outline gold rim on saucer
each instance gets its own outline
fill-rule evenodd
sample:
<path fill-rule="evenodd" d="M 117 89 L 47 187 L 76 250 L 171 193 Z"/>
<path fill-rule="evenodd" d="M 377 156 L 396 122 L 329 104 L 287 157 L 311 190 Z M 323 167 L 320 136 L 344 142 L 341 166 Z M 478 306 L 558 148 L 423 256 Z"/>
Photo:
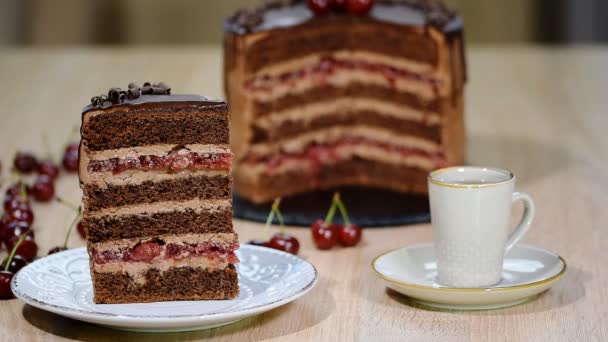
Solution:
<path fill-rule="evenodd" d="M 424 290 L 430 290 L 444 292 L 479 292 L 483 293 L 488 292 L 497 292 L 510 291 L 535 287 L 550 283 L 562 277 L 565 273 L 567 269 L 567 264 L 564 258 L 558 255 L 556 255 L 563 264 L 563 268 L 555 275 L 546 279 L 531 283 L 519 285 L 515 285 L 506 287 L 499 287 L 465 288 L 443 287 L 434 287 L 408 283 L 396 280 L 381 274 L 376 268 L 376 263 L 378 259 L 386 255 L 406 247 L 400 247 L 381 254 L 371 261 L 371 267 L 376 276 L 390 283 L 401 286 Z"/>

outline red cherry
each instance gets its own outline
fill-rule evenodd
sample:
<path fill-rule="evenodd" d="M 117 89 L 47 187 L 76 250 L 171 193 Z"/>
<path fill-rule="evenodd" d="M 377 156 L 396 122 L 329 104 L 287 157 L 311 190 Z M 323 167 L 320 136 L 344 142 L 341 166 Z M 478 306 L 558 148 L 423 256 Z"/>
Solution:
<path fill-rule="evenodd" d="M 146 242 L 140 244 L 134 248 L 132 256 L 132 261 L 141 261 L 148 262 L 155 258 L 156 256 L 160 255 L 161 250 L 161 246 L 157 243 L 153 242 Z"/>
<path fill-rule="evenodd" d="M 36 257 L 38 251 L 38 247 L 33 238 L 29 234 L 16 249 L 15 254 L 20 255 L 26 259 L 26 260 L 31 261 Z M 19 237 L 12 237 L 7 244 L 8 250 L 12 250 Z"/>
<path fill-rule="evenodd" d="M 14 275 L 13 273 L 5 271 L 0 271 L 0 299 L 10 299 L 14 298 L 14 295 L 12 291 L 10 286 L 12 279 Z"/>
<path fill-rule="evenodd" d="M 342 246 L 353 246 L 359 243 L 362 237 L 362 228 L 355 224 L 348 224 L 346 225 L 341 225 L 338 229 L 338 240 Z"/>
<path fill-rule="evenodd" d="M 32 154 L 23 152 L 18 152 L 14 160 L 14 167 L 18 172 L 26 174 L 30 173 L 37 168 L 37 163 L 36 159 Z"/>
<path fill-rule="evenodd" d="M 27 232 L 31 230 L 31 226 L 27 222 L 21 221 L 10 221 L 3 224 L 2 229 L 0 233 L 0 239 L 6 244 L 8 244 L 8 241 L 14 237 L 19 237 Z M 32 230 L 29 234 L 33 236 L 34 232 Z"/>
<path fill-rule="evenodd" d="M 7 217 L 8 221 L 24 221 L 31 225 L 34 219 L 34 215 L 32 210 L 29 205 L 29 204 L 21 202 L 19 205 L 12 210 L 5 213 Z"/>
<path fill-rule="evenodd" d="M 16 273 L 21 269 L 27 265 L 28 263 L 26 259 L 19 255 L 14 255 L 8 267 L 8 271 L 12 273 Z M 2 270 L 4 270 L 8 261 L 8 257 L 3 260 L 1 265 L 0 266 Z"/>
<path fill-rule="evenodd" d="M 54 181 L 58 177 L 60 170 L 59 172 L 59 167 L 51 161 L 50 160 L 46 160 L 38 163 L 38 167 L 37 170 L 40 175 L 45 175 L 49 177 L 50 179 Z"/>
<path fill-rule="evenodd" d="M 340 12 L 344 12 L 346 9 L 347 1 L 349 0 L 331 0 L 330 2 L 330 6 L 333 11 Z"/>
<path fill-rule="evenodd" d="M 49 176 L 43 175 L 39 175 L 36 180 L 33 187 L 32 191 L 33 193 L 33 197 L 38 201 L 43 202 L 47 202 L 54 198 L 55 193 L 55 189 L 53 181 Z"/>
<path fill-rule="evenodd" d="M 269 247 L 269 242 L 267 241 L 258 239 L 254 239 L 247 242 L 247 244 L 255 245 L 256 246 Z"/>
<path fill-rule="evenodd" d="M 308 7 L 317 15 L 322 15 L 327 14 L 330 10 L 330 1 L 332 0 L 307 0 Z"/>
<path fill-rule="evenodd" d="M 5 212 L 11 212 L 17 209 L 24 207 L 29 207 L 29 203 L 22 201 L 24 200 L 20 197 L 16 197 L 12 198 L 8 197 L 4 199 L 4 205 L 3 205 Z"/>
<path fill-rule="evenodd" d="M 368 13 L 374 5 L 374 1 L 372 0 L 347 0 L 347 2 L 346 6 L 349 13 L 357 15 L 364 15 Z"/>
<path fill-rule="evenodd" d="M 21 198 L 22 197 L 22 182 L 17 182 L 19 183 L 15 183 L 8 188 L 7 189 L 5 193 L 5 197 L 4 199 L 5 201 L 10 200 L 16 198 L 20 198 L 23 200 L 21 201 L 27 201 L 27 197 L 26 199 Z M 30 194 L 31 193 L 31 189 L 29 186 L 25 185 L 25 194 L 26 196 Z"/>
<path fill-rule="evenodd" d="M 327 249 L 331 249 L 336 243 L 336 230 L 335 225 L 331 224 L 328 227 L 323 220 L 319 219 L 314 222 L 311 226 L 312 239 L 318 249 L 326 250 Z"/>
<path fill-rule="evenodd" d="M 77 230 L 82 239 L 86 239 L 86 231 L 82 221 L 79 221 L 77 225 Z"/>
<path fill-rule="evenodd" d="M 67 250 L 68 250 L 68 248 L 63 246 L 56 246 L 49 250 L 48 255 L 50 255 Z"/>
<path fill-rule="evenodd" d="M 77 172 L 79 165 L 78 157 L 79 151 L 79 143 L 72 143 L 66 147 L 62 161 L 63 167 L 69 172 Z"/>
<path fill-rule="evenodd" d="M 293 254 L 297 254 L 299 250 L 299 244 L 298 240 L 294 237 L 287 234 L 278 233 L 273 235 L 268 244 L 268 247 L 275 249 L 284 251 Z"/>

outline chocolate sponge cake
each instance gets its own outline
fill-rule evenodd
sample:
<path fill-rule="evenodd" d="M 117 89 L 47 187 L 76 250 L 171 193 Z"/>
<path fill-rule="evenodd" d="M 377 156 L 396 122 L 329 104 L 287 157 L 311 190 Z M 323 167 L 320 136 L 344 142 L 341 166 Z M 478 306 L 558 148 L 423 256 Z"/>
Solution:
<path fill-rule="evenodd" d="M 232 153 L 229 147 L 229 114 L 226 102 L 210 100 L 204 97 L 191 95 L 172 95 L 169 88 L 163 84 L 152 85 L 147 83 L 141 88 L 131 83 L 128 90 L 111 89 L 107 96 L 93 97 L 91 105 L 84 108 L 82 116 L 79 175 L 83 196 L 83 223 L 87 233 L 87 244 L 96 303 L 120 303 L 234 298 L 239 292 L 237 274 L 234 264 L 239 262 L 234 252 L 240 246 L 232 225 L 231 180 Z"/>
<path fill-rule="evenodd" d="M 267 202 L 276 197 L 343 186 L 377 187 L 401 192 L 426 194 L 427 173 L 437 168 L 464 163 L 463 91 L 465 79 L 465 67 L 463 51 L 462 20 L 457 14 L 434 1 L 414 0 L 376 0 L 367 13 L 350 13 L 346 9 L 317 13 L 303 0 L 273 1 L 257 8 L 240 10 L 225 22 L 225 90 L 235 114 L 232 118 L 232 148 L 235 153 L 235 189 L 241 196 L 254 202 Z"/>

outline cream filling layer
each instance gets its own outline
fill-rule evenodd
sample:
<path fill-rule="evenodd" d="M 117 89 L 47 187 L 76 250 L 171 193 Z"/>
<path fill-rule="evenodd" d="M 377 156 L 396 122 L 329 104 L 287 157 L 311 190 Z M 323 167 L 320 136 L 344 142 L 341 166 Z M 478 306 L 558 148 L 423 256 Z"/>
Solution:
<path fill-rule="evenodd" d="M 193 175 L 207 175 L 211 176 L 224 175 L 228 175 L 229 171 L 185 170 L 170 174 L 162 170 L 126 170 L 114 175 L 111 171 L 105 172 L 89 172 L 88 168 L 90 160 L 107 160 L 115 158 L 123 159 L 128 158 L 137 158 L 144 155 L 162 157 L 167 156 L 176 149 L 186 152 L 188 151 L 200 154 L 208 153 L 213 154 L 232 153 L 228 145 L 216 145 L 194 144 L 186 145 L 161 144 L 99 151 L 89 151 L 81 145 L 80 154 L 80 179 L 83 184 L 92 184 L 105 188 L 109 185 L 137 185 L 149 180 L 161 180 L 179 177 L 189 177 Z"/>
<path fill-rule="evenodd" d="M 163 241 L 167 244 L 186 244 L 209 243 L 215 243 L 222 244 L 238 242 L 238 235 L 234 233 L 204 233 L 200 234 L 182 234 L 178 235 L 172 234 L 160 235 L 144 239 L 138 238 L 120 239 L 91 244 L 90 246 L 100 253 L 108 251 L 112 251 L 116 252 L 122 249 L 133 247 L 139 243 L 143 243 L 159 239 Z"/>
<path fill-rule="evenodd" d="M 230 153 L 230 149 L 228 145 L 217 145 L 195 144 L 185 145 L 163 144 L 158 145 L 140 146 L 134 147 L 108 150 L 98 151 L 88 151 L 87 154 L 89 160 L 105 160 L 115 158 L 137 157 L 144 155 L 165 156 L 177 148 L 183 148 L 187 150 L 201 154 L 206 153 Z"/>
<path fill-rule="evenodd" d="M 239 176 L 251 182 L 255 181 L 261 177 L 295 171 L 316 172 L 319 163 L 323 166 L 333 165 L 344 161 L 351 160 L 356 157 L 368 160 L 376 161 L 389 164 L 400 165 L 430 171 L 437 168 L 437 161 L 425 156 L 417 155 L 403 155 L 396 152 L 391 152 L 379 147 L 371 145 L 348 145 L 344 146 L 336 147 L 331 157 L 325 157 L 322 155 L 317 159 L 313 161 L 299 158 L 287 159 L 278 166 L 270 169 L 266 163 L 251 163 L 244 167 L 238 169 Z"/>
<path fill-rule="evenodd" d="M 331 127 L 304 133 L 295 137 L 286 139 L 271 143 L 261 143 L 250 146 L 249 152 L 257 156 L 263 156 L 281 152 L 296 153 L 301 152 L 307 147 L 312 144 L 324 144 L 331 143 L 346 138 L 364 138 L 395 146 L 416 149 L 431 153 L 435 153 L 440 150 L 440 146 L 435 142 L 417 137 L 400 135 L 388 130 L 380 128 L 361 125 L 349 127 Z"/>
<path fill-rule="evenodd" d="M 179 267 L 184 267 L 201 268 L 211 270 L 223 270 L 230 265 L 227 258 L 211 258 L 204 256 L 196 256 L 183 259 L 166 259 L 155 261 L 154 263 L 142 262 L 120 262 L 101 264 L 93 264 L 94 271 L 100 273 L 127 273 L 137 284 L 142 284 L 146 283 L 145 274 L 151 268 L 157 269 L 162 273 L 172 268 Z"/>
<path fill-rule="evenodd" d="M 317 87 L 330 85 L 336 87 L 344 87 L 354 83 L 382 86 L 389 88 L 393 88 L 401 92 L 412 93 L 427 101 L 433 100 L 439 96 L 447 95 L 447 93 L 441 90 L 437 91 L 434 86 L 426 82 L 410 79 L 398 78 L 391 82 L 384 75 L 374 72 L 362 70 L 337 70 L 329 74 L 314 74 L 292 81 L 285 82 L 279 81 L 267 81 L 264 85 L 269 89 L 248 89 L 245 85 L 244 90 L 245 95 L 252 99 L 262 102 L 269 102 L 277 99 L 289 94 L 300 94 Z"/>
<path fill-rule="evenodd" d="M 230 171 L 226 170 L 211 171 L 203 170 L 183 170 L 169 174 L 166 170 L 137 170 L 136 169 L 123 171 L 115 175 L 111 171 L 105 172 L 95 172 L 86 174 L 81 176 L 82 182 L 86 184 L 96 185 L 103 189 L 111 185 L 117 186 L 134 185 L 138 185 L 148 181 L 158 182 L 160 181 L 182 179 L 196 176 L 217 177 L 217 176 L 226 177 L 230 176 Z"/>
<path fill-rule="evenodd" d="M 190 209 L 199 212 L 203 212 L 212 213 L 232 208 L 232 203 L 230 199 L 210 199 L 206 200 L 194 199 L 193 200 L 181 201 L 168 201 L 134 205 L 130 205 L 118 207 L 105 208 L 95 212 L 88 213 L 87 217 L 99 217 L 109 215 L 115 216 L 136 215 L 141 214 L 156 213 L 180 211 L 184 211 Z"/>
<path fill-rule="evenodd" d="M 363 61 L 372 64 L 379 64 L 389 66 L 397 69 L 410 71 L 410 72 L 434 78 L 448 84 L 446 75 L 442 75 L 436 67 L 426 63 L 422 63 L 394 56 L 389 56 L 372 52 L 352 50 L 341 50 L 336 52 L 311 54 L 306 56 L 282 62 L 274 63 L 255 72 L 255 74 L 249 75 L 253 77 L 266 75 L 271 76 L 276 76 L 296 70 L 301 70 L 318 64 L 324 58 L 330 57 L 334 59 Z"/>
<path fill-rule="evenodd" d="M 436 113 L 416 110 L 403 105 L 399 105 L 385 101 L 370 98 L 345 97 L 341 98 L 324 101 L 297 107 L 263 116 L 254 121 L 254 125 L 267 130 L 278 127 L 285 122 L 302 122 L 307 123 L 317 118 L 336 113 L 344 113 L 364 111 L 370 111 L 378 113 L 382 115 L 399 119 L 421 123 L 429 126 L 438 125 L 440 122 L 440 116 Z"/>

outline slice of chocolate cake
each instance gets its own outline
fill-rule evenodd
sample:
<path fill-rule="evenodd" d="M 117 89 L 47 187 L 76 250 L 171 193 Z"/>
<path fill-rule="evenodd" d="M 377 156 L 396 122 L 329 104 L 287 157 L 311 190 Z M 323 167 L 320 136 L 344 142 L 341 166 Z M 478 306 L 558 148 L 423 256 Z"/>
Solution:
<path fill-rule="evenodd" d="M 168 87 L 163 84 L 153 85 L 146 83 L 142 89 L 132 83 L 126 92 L 113 87 L 106 96 L 94 97 L 91 105 L 84 108 L 82 118 L 79 172 L 84 204 L 83 223 L 87 233 L 87 244 L 96 303 L 120 303 L 234 298 L 239 292 L 237 274 L 234 264 L 239 261 L 233 252 L 240 246 L 232 225 L 231 192 L 231 171 L 232 155 L 229 145 L 229 114 L 226 102 L 190 95 L 171 95 Z"/>
<path fill-rule="evenodd" d="M 351 13 L 349 7 L 333 11 L 321 8 L 323 1 L 310 8 L 305 0 L 281 0 L 257 8 L 239 11 L 225 22 L 225 85 L 228 98 L 234 111 L 232 148 L 237 157 L 235 164 L 235 190 L 243 197 L 255 202 L 267 202 L 276 197 L 342 186 L 378 187 L 401 192 L 426 193 L 427 174 L 437 168 L 464 163 L 463 93 L 465 74 L 461 17 L 435 1 L 413 0 L 378 0 L 364 13 Z"/>

